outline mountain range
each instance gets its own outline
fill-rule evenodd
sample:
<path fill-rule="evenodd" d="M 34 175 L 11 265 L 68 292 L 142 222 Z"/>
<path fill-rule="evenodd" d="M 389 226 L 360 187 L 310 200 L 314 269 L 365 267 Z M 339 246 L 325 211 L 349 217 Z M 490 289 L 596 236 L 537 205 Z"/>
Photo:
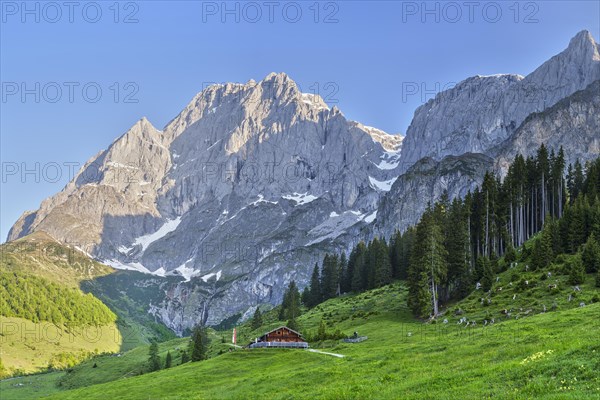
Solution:
<path fill-rule="evenodd" d="M 157 294 L 147 303 L 147 311 L 179 335 L 199 322 L 215 325 L 227 318 L 246 319 L 260 304 L 278 304 L 288 283 L 293 279 L 303 288 L 313 267 L 328 252 L 346 251 L 359 241 L 392 234 L 417 222 L 427 205 L 447 191 L 451 197 L 462 196 L 479 184 L 487 170 L 501 175 L 517 153 L 528 155 L 543 143 L 555 151 L 563 145 L 568 163 L 600 154 L 600 48 L 588 31 L 579 32 L 566 49 L 528 75 L 473 76 L 442 92 L 417 109 L 404 138 L 347 119 L 337 107 L 329 107 L 318 95 L 300 92 L 297 84 L 284 73 L 271 73 L 261 81 L 210 86 L 194 97 L 181 113 L 160 130 L 143 117 L 106 149 L 91 158 L 62 191 L 43 201 L 38 210 L 24 213 L 9 231 L 8 241 L 42 231 L 61 243 L 76 247 L 91 257 L 117 269 L 142 272 L 127 280 L 129 287 L 152 287 Z"/>

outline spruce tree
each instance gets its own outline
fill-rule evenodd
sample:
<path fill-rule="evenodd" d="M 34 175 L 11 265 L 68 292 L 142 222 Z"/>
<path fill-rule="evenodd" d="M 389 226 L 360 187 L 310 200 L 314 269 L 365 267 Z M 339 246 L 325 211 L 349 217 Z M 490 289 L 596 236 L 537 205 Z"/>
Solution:
<path fill-rule="evenodd" d="M 439 299 L 439 287 L 446 278 L 447 270 L 447 266 L 446 261 L 447 253 L 444 247 L 444 240 L 442 231 L 435 219 L 435 215 L 429 207 L 422 217 L 417 227 L 416 239 L 411 260 L 411 271 L 409 275 L 409 298 L 413 297 L 417 298 L 411 307 L 416 314 L 422 316 L 424 308 L 422 302 L 423 291 L 428 289 L 430 296 L 429 304 L 432 306 L 434 316 L 438 315 Z M 423 276 L 427 276 L 427 282 L 423 281 Z"/>
<path fill-rule="evenodd" d="M 592 233 L 583 247 L 581 256 L 585 269 L 586 273 L 592 273 L 600 271 L 600 246 L 597 241 L 594 234 Z"/>
<path fill-rule="evenodd" d="M 367 255 L 367 248 L 364 242 L 362 240 L 355 248 L 356 252 L 354 261 L 351 288 L 353 292 L 359 292 L 365 290 L 367 287 L 366 259 Z"/>
<path fill-rule="evenodd" d="M 284 294 L 278 317 L 278 319 L 282 321 L 288 319 L 293 319 L 297 318 L 300 314 L 301 297 L 297 286 L 296 285 L 295 281 L 292 280 L 289 284 Z"/>
<path fill-rule="evenodd" d="M 548 267 L 553 260 L 554 256 L 552 246 L 552 239 L 550 233 L 548 229 L 544 229 L 540 235 L 537 239 L 534 244 L 532 256 L 532 269 L 535 270 L 544 268 Z"/>
<path fill-rule="evenodd" d="M 338 278 L 338 265 L 339 261 L 337 255 L 326 254 L 323 261 L 323 269 L 321 279 L 321 285 L 323 297 L 323 300 L 326 300 L 335 297 L 337 293 L 339 279 Z"/>
<path fill-rule="evenodd" d="M 570 260 L 569 267 L 569 278 L 568 282 L 572 285 L 577 285 L 583 283 L 585 280 L 585 270 L 580 256 L 575 256 Z"/>
<path fill-rule="evenodd" d="M 480 257 L 481 261 L 481 265 L 483 266 L 483 275 L 481 281 L 481 287 L 485 292 L 491 290 L 493 283 L 494 279 L 494 275 L 491 261 L 487 257 L 483 256 L 485 257 Z"/>
<path fill-rule="evenodd" d="M 156 341 L 152 341 L 149 348 L 149 357 L 148 361 L 149 365 L 149 371 L 151 372 L 155 371 L 160 370 L 160 359 L 158 353 L 158 345 Z"/>
<path fill-rule="evenodd" d="M 205 360 L 207 358 L 207 354 L 209 342 L 208 335 L 205 327 L 198 325 L 193 330 L 191 338 L 190 347 L 191 361 L 194 362 Z"/>
<path fill-rule="evenodd" d="M 183 350 L 181 356 L 181 364 L 183 364 L 189 362 L 189 357 L 187 351 Z"/>
<path fill-rule="evenodd" d="M 257 307 L 253 316 L 252 323 L 251 321 L 251 326 L 252 330 L 255 330 L 261 327 L 263 323 L 262 314 L 259 308 L 260 307 Z"/>
<path fill-rule="evenodd" d="M 172 356 L 170 352 L 171 351 L 168 351 L 166 356 L 165 365 L 165 369 L 167 369 L 171 367 L 172 365 Z"/>
<path fill-rule="evenodd" d="M 310 299 L 310 288 L 309 286 L 305 286 L 301 294 L 301 302 L 305 307 L 309 307 Z"/>
<path fill-rule="evenodd" d="M 374 287 L 380 287 L 389 284 L 392 280 L 392 270 L 391 263 L 389 257 L 389 251 L 385 243 L 382 239 L 376 242 L 373 250 L 374 254 L 375 264 L 375 268 Z"/>
<path fill-rule="evenodd" d="M 316 262 L 311 276 L 310 285 L 310 289 L 308 299 L 308 307 L 314 307 L 322 302 L 322 293 L 320 281 L 320 275 L 319 266 Z"/>
<path fill-rule="evenodd" d="M 338 289 L 340 294 L 345 293 L 350 291 L 350 286 L 345 283 L 350 281 L 347 279 L 348 269 L 348 262 L 347 258 L 346 253 L 342 251 L 339 258 L 338 273 Z"/>
<path fill-rule="evenodd" d="M 288 320 L 286 326 L 291 329 L 297 331 L 299 330 L 299 326 L 295 318 L 292 318 Z"/>

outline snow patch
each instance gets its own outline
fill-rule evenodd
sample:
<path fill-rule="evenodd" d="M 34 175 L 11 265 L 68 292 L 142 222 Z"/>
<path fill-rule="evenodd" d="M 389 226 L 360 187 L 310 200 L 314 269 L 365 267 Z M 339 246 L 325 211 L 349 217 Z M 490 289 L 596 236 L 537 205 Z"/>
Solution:
<path fill-rule="evenodd" d="M 141 264 L 137 262 L 130 263 L 126 264 L 119 261 L 115 259 L 111 259 L 109 260 L 105 260 L 101 262 L 116 269 L 123 270 L 129 270 L 141 272 L 147 274 L 154 274 L 146 268 Z"/>
<path fill-rule="evenodd" d="M 383 191 L 385 192 L 390 191 L 391 188 L 394 182 L 396 181 L 397 177 L 391 179 L 387 181 L 379 181 L 370 176 L 369 177 L 369 181 L 371 185 L 371 187 L 379 191 Z"/>
<path fill-rule="evenodd" d="M 339 214 L 334 211 L 332 212 L 331 212 L 329 217 L 332 218 L 339 217 Z"/>
<path fill-rule="evenodd" d="M 184 278 L 186 282 L 190 282 L 191 278 L 198 275 L 199 271 L 197 271 L 193 268 L 191 267 L 187 267 L 187 264 L 192 262 L 194 258 L 191 258 L 174 270 L 176 271 Z"/>
<path fill-rule="evenodd" d="M 206 283 L 207 281 L 213 277 L 216 277 L 216 281 L 220 280 L 220 279 L 222 275 L 222 270 L 219 270 L 219 271 L 215 273 L 211 273 L 204 275 L 199 279 L 201 279 Z"/>
<path fill-rule="evenodd" d="M 307 204 L 319 198 L 313 195 L 310 195 L 307 193 L 300 194 L 295 192 L 291 195 L 286 195 L 282 196 L 283 199 L 292 200 L 296 202 L 296 206 Z"/>
<path fill-rule="evenodd" d="M 149 245 L 164 237 L 169 233 L 175 231 L 181 221 L 181 217 L 177 217 L 177 218 L 173 220 L 169 220 L 155 232 L 151 234 L 146 235 L 139 237 L 134 240 L 133 245 L 142 245 L 142 253 L 147 249 Z"/>
<path fill-rule="evenodd" d="M 364 216 L 364 221 L 369 224 L 372 223 L 375 219 L 377 215 L 377 210 L 374 211 L 374 212 L 370 214 L 365 217 Z"/>
<path fill-rule="evenodd" d="M 254 202 L 250 204 L 255 206 L 259 204 L 259 203 L 263 203 L 278 204 L 278 202 L 276 201 L 271 201 L 265 200 L 263 195 L 262 194 L 258 194 L 258 199 Z"/>

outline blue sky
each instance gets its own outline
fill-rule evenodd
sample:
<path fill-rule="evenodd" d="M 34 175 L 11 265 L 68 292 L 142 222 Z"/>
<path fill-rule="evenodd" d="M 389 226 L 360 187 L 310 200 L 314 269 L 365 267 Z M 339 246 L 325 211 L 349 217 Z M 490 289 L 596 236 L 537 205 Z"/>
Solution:
<path fill-rule="evenodd" d="M 71 165 L 81 165 L 144 116 L 160 129 L 210 82 L 260 80 L 270 72 L 286 72 L 307 92 L 319 92 L 331 105 L 336 104 L 348 118 L 395 133 L 405 133 L 415 109 L 434 92 L 475 74 L 517 73 L 525 75 L 566 47 L 571 37 L 584 28 L 590 30 L 598 42 L 600 35 L 600 7 L 598 1 L 492 2 L 426 2 L 327 1 L 321 2 L 228 2 L 225 9 L 222 2 L 182 1 L 102 2 L 75 2 L 71 10 L 61 2 L 26 2 L 1 1 L 0 76 L 2 87 L 0 118 L 2 173 L 0 236 L 4 240 L 11 225 L 25 209 L 37 209 L 42 199 L 61 190 L 68 180 Z M 406 90 L 416 85 L 421 88 L 416 94 Z"/>

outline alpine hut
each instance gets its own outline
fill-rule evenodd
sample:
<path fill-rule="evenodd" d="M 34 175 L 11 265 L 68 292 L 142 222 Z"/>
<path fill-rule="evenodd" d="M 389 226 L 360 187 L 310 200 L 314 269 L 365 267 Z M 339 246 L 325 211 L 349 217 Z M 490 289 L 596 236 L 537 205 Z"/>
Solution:
<path fill-rule="evenodd" d="M 285 326 L 281 326 L 266 333 L 248 345 L 249 348 L 309 348 L 308 344 L 299 332 L 297 332 Z"/>

